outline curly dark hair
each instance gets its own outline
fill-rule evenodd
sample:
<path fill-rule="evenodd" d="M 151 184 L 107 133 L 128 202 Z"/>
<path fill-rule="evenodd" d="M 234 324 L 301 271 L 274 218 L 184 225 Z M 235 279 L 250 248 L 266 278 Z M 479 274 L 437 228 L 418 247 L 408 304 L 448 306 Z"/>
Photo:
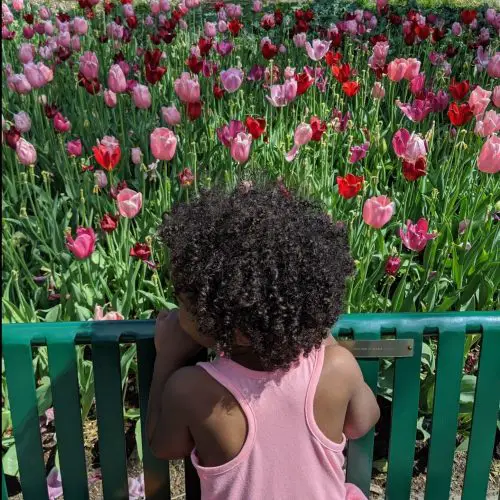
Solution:
<path fill-rule="evenodd" d="M 200 332 L 214 339 L 219 349 L 230 355 L 234 332 L 238 330 L 247 337 L 256 356 L 266 370 L 287 369 L 302 353 L 307 356 L 313 348 L 318 348 L 342 310 L 346 280 L 355 268 L 350 254 L 346 228 L 342 223 L 334 223 L 318 203 L 295 197 L 285 190 L 284 185 L 252 188 L 247 183 L 228 194 L 217 190 L 204 191 L 193 202 L 176 204 L 170 213 L 165 215 L 158 234 L 170 252 L 171 276 L 176 294 L 185 294 L 189 299 L 189 307 L 197 320 Z"/>

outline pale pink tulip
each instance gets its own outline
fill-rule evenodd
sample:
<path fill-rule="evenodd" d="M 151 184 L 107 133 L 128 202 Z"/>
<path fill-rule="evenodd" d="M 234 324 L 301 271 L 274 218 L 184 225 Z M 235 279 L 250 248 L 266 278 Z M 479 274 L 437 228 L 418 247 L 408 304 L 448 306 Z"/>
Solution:
<path fill-rule="evenodd" d="M 16 147 L 16 152 L 18 159 L 20 163 L 26 166 L 32 166 L 36 163 L 37 159 L 37 154 L 35 149 L 33 145 L 21 137 L 17 142 Z"/>
<path fill-rule="evenodd" d="M 98 188 L 103 189 L 107 186 L 108 182 L 107 176 L 105 172 L 102 170 L 96 170 L 94 174 L 95 183 Z"/>
<path fill-rule="evenodd" d="M 262 2 L 259 0 L 254 0 L 253 2 L 252 9 L 254 13 L 258 13 L 262 11 Z"/>
<path fill-rule="evenodd" d="M 51 12 L 49 8 L 45 6 L 41 6 L 38 13 L 39 13 L 39 15 L 42 20 L 46 20 L 50 19 L 51 15 Z"/>
<path fill-rule="evenodd" d="M 382 195 L 380 196 L 375 196 L 365 201 L 362 214 L 364 222 L 372 227 L 379 229 L 389 222 L 395 211 L 395 204 L 386 196 Z"/>
<path fill-rule="evenodd" d="M 94 230 L 91 228 L 87 228 L 79 227 L 76 232 L 77 237 L 73 239 L 71 234 L 66 234 L 66 246 L 71 253 L 79 260 L 83 260 L 91 256 L 95 249 L 97 239 Z"/>
<path fill-rule="evenodd" d="M 383 99 L 385 95 L 385 90 L 383 86 L 380 82 L 375 82 L 373 86 L 371 94 L 373 98 L 378 99 Z"/>
<path fill-rule="evenodd" d="M 230 147 L 230 153 L 233 159 L 240 164 L 244 163 L 248 160 L 250 152 L 252 141 L 252 135 L 240 131 L 232 141 Z"/>
<path fill-rule="evenodd" d="M 28 80 L 24 74 L 15 74 L 7 77 L 7 83 L 9 88 L 15 92 L 22 94 L 28 94 L 32 88 Z"/>
<path fill-rule="evenodd" d="M 147 86 L 141 84 L 137 84 L 134 88 L 132 92 L 132 98 L 135 106 L 139 109 L 147 109 L 151 106 L 152 102 L 152 97 Z"/>
<path fill-rule="evenodd" d="M 119 214 L 123 217 L 130 218 L 134 218 L 140 211 L 142 207 L 142 192 L 137 192 L 129 188 L 125 188 L 120 191 L 117 196 L 117 202 Z"/>
<path fill-rule="evenodd" d="M 177 109 L 175 105 L 167 107 L 162 107 L 161 112 L 162 118 L 168 125 L 173 126 L 179 125 L 181 122 L 181 114 Z"/>
<path fill-rule="evenodd" d="M 474 131 L 476 134 L 482 137 L 487 137 L 492 134 L 496 132 L 500 131 L 500 114 L 496 113 L 493 109 L 484 114 L 481 118 L 477 116 L 477 119 Z"/>
<path fill-rule="evenodd" d="M 313 134 L 312 128 L 309 124 L 305 123 L 300 123 L 297 127 L 294 133 L 294 145 L 290 151 L 286 153 L 285 158 L 290 163 L 297 155 L 300 147 L 306 144 L 311 141 Z"/>
<path fill-rule="evenodd" d="M 469 98 L 468 103 L 472 111 L 476 117 L 483 114 L 489 104 L 492 93 L 493 92 L 483 89 L 478 85 L 471 93 Z"/>
<path fill-rule="evenodd" d="M 232 93 L 236 92 L 240 87 L 243 81 L 244 75 L 242 71 L 238 68 L 229 68 L 229 69 L 220 73 L 221 82 L 224 88 L 227 92 Z"/>
<path fill-rule="evenodd" d="M 217 24 L 217 29 L 219 33 L 224 33 L 228 30 L 228 26 L 226 21 L 224 20 L 219 20 Z"/>
<path fill-rule="evenodd" d="M 41 62 L 36 64 L 32 62 L 24 65 L 24 73 L 30 84 L 32 88 L 38 89 L 42 87 L 48 83 L 53 80 L 53 73 L 52 69 L 51 69 Z"/>
<path fill-rule="evenodd" d="M 121 68 L 118 64 L 114 64 L 110 68 L 107 81 L 109 89 L 116 93 L 121 93 L 127 91 L 127 83 L 126 78 Z"/>
<path fill-rule="evenodd" d="M 31 128 L 31 120 L 29 116 L 26 112 L 23 111 L 16 114 L 14 114 L 14 120 L 15 126 L 17 130 L 22 133 L 28 133 Z"/>
<path fill-rule="evenodd" d="M 174 90 L 178 97 L 185 103 L 194 103 L 200 101 L 200 88 L 197 76 L 191 78 L 189 73 L 183 72 L 180 78 L 175 80 L 174 85 Z"/>
<path fill-rule="evenodd" d="M 114 108 L 117 104 L 117 97 L 115 93 L 111 90 L 107 89 L 105 90 L 104 91 L 104 101 L 107 107 Z"/>
<path fill-rule="evenodd" d="M 15 11 L 19 12 L 23 10 L 24 6 L 24 1 L 22 0 L 13 0 L 12 3 L 12 7 Z"/>
<path fill-rule="evenodd" d="M 109 321 L 124 320 L 124 316 L 118 312 L 114 311 L 109 311 L 105 314 L 103 314 L 103 309 L 100 305 L 96 305 L 94 311 L 93 321 Z"/>
<path fill-rule="evenodd" d="M 306 33 L 299 33 L 293 36 L 293 41 L 296 47 L 299 48 L 304 48 L 306 45 L 307 38 Z"/>
<path fill-rule="evenodd" d="M 131 149 L 131 158 L 132 162 L 134 165 L 138 165 L 141 164 L 142 160 L 142 152 L 140 148 L 138 147 Z"/>
<path fill-rule="evenodd" d="M 150 136 L 150 145 L 153 156 L 158 160 L 171 160 L 175 154 L 177 144 L 177 140 L 174 133 L 168 128 L 161 127 L 155 129 Z"/>
<path fill-rule="evenodd" d="M 295 75 L 295 68 L 293 68 L 289 66 L 287 66 L 284 71 L 284 77 L 286 80 L 291 79 L 293 79 Z"/>
<path fill-rule="evenodd" d="M 230 3 L 225 4 L 225 9 L 229 18 L 233 19 L 236 18 L 240 18 L 242 15 L 242 9 L 241 5 Z"/>
<path fill-rule="evenodd" d="M 95 53 L 90 51 L 86 51 L 79 59 L 79 70 L 82 74 L 87 80 L 91 80 L 98 79 L 99 71 L 99 62 L 97 57 Z"/>
<path fill-rule="evenodd" d="M 170 9 L 170 5 L 169 0 L 160 0 L 160 9 L 165 12 L 168 12 Z"/>
<path fill-rule="evenodd" d="M 35 48 L 32 44 L 28 43 L 22 43 L 19 48 L 18 54 L 20 62 L 23 64 L 26 64 L 32 62 L 35 54 Z"/>
<path fill-rule="evenodd" d="M 205 36 L 210 37 L 215 37 L 217 33 L 217 31 L 216 24 L 212 22 L 206 21 L 204 25 L 204 30 Z"/>
<path fill-rule="evenodd" d="M 487 140 L 483 146 L 480 152 L 478 159 L 478 168 L 481 172 L 493 174 L 500 172 L 500 138 L 496 135 L 491 135 Z"/>
<path fill-rule="evenodd" d="M 409 65 L 407 60 L 403 58 L 397 58 L 389 63 L 387 68 L 387 72 L 388 78 L 392 81 L 398 82 L 404 78 Z"/>
<path fill-rule="evenodd" d="M 325 56 L 329 49 L 332 41 L 323 41 L 318 39 L 314 39 L 312 43 L 306 42 L 305 45 L 305 49 L 310 59 L 314 61 L 319 61 Z"/>
<path fill-rule="evenodd" d="M 87 34 L 88 28 L 88 24 L 86 20 L 84 18 L 80 17 L 75 17 L 73 20 L 73 30 L 75 34 L 79 35 L 83 35 Z"/>
<path fill-rule="evenodd" d="M 428 221 L 421 217 L 414 225 L 411 220 L 407 220 L 406 230 L 400 227 L 399 233 L 404 246 L 410 250 L 421 252 L 426 246 L 428 241 L 437 238 L 437 232 L 428 233 Z"/>
<path fill-rule="evenodd" d="M 405 71 L 404 78 L 409 81 L 419 75 L 419 74 L 421 63 L 418 59 L 412 58 L 410 58 L 406 60 L 406 61 L 408 65 Z"/>
<path fill-rule="evenodd" d="M 281 107 L 285 106 L 295 99 L 297 90 L 297 84 L 296 80 L 292 79 L 286 81 L 283 85 L 272 85 L 270 88 L 270 96 L 266 96 L 266 99 L 275 107 Z"/>

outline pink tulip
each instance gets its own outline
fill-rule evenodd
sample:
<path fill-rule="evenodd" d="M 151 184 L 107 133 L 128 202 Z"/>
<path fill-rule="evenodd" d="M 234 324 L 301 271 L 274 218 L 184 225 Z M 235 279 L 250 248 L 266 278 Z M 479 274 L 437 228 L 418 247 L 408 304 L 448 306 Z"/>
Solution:
<path fill-rule="evenodd" d="M 396 100 L 396 104 L 403 113 L 412 121 L 417 123 L 423 121 L 429 115 L 432 110 L 433 106 L 431 101 L 427 99 L 416 99 L 412 102 L 408 103 L 402 103 L 398 100 Z"/>
<path fill-rule="evenodd" d="M 76 239 L 73 239 L 71 234 L 66 234 L 66 246 L 70 252 L 74 255 L 76 259 L 81 260 L 88 258 L 95 250 L 96 240 L 97 240 L 95 232 L 92 228 L 87 228 L 79 227 L 76 232 Z"/>
<path fill-rule="evenodd" d="M 132 4 L 122 4 L 122 12 L 124 17 L 126 18 L 131 17 L 135 15 L 134 9 Z"/>
<path fill-rule="evenodd" d="M 56 131 L 56 132 L 63 133 L 67 132 L 72 129 L 71 128 L 71 123 L 68 118 L 64 117 L 60 112 L 57 112 L 54 117 L 53 120 L 53 124 Z"/>
<path fill-rule="evenodd" d="M 52 36 L 55 30 L 53 25 L 50 20 L 44 23 L 44 27 L 45 33 L 47 36 Z"/>
<path fill-rule="evenodd" d="M 22 133 L 28 133 L 31 128 L 31 120 L 29 116 L 26 112 L 20 112 L 16 114 L 14 114 L 14 120 L 15 126 L 18 131 Z"/>
<path fill-rule="evenodd" d="M 20 62 L 23 64 L 26 64 L 32 62 L 35 54 L 35 48 L 32 44 L 28 43 L 22 43 L 20 46 L 18 53 Z"/>
<path fill-rule="evenodd" d="M 63 32 L 60 32 L 60 33 L 56 40 L 57 44 L 57 46 L 67 48 L 69 49 L 71 45 L 71 36 L 68 30 Z"/>
<path fill-rule="evenodd" d="M 410 80 L 409 88 L 411 93 L 415 95 L 416 95 L 423 91 L 423 90 L 425 86 L 425 73 L 420 73 L 420 74 Z"/>
<path fill-rule="evenodd" d="M 305 47 L 307 53 L 310 59 L 314 61 L 319 61 L 325 56 L 329 49 L 332 41 L 323 41 L 318 39 L 314 39 L 312 43 L 306 42 Z"/>
<path fill-rule="evenodd" d="M 237 162 L 241 164 L 246 162 L 249 158 L 250 150 L 252 142 L 252 135 L 243 132 L 239 132 L 236 136 L 231 143 L 230 149 L 230 153 L 233 159 Z"/>
<path fill-rule="evenodd" d="M 75 139 L 77 140 L 68 141 L 66 144 L 66 150 L 69 156 L 73 156 L 77 157 L 81 156 L 82 152 L 82 144 L 80 139 Z"/>
<path fill-rule="evenodd" d="M 80 17 L 75 17 L 73 20 L 73 30 L 75 34 L 80 35 L 84 35 L 87 33 L 88 29 L 88 24 L 86 20 L 84 18 Z"/>
<path fill-rule="evenodd" d="M 373 86 L 371 94 L 373 98 L 378 99 L 383 99 L 385 95 L 385 90 L 381 83 L 379 82 L 375 82 Z"/>
<path fill-rule="evenodd" d="M 134 88 L 132 92 L 132 98 L 135 106 L 139 109 L 146 109 L 150 107 L 152 102 L 152 98 L 147 86 L 141 84 L 137 84 Z"/>
<path fill-rule="evenodd" d="M 210 37 L 215 37 L 217 33 L 216 24 L 212 22 L 206 21 L 204 25 L 204 30 L 205 36 Z"/>
<path fill-rule="evenodd" d="M 167 107 L 162 107 L 161 112 L 162 118 L 168 125 L 173 126 L 179 125 L 181 122 L 181 114 L 174 105 Z"/>
<path fill-rule="evenodd" d="M 142 193 L 138 192 L 128 188 L 125 188 L 120 191 L 117 196 L 117 202 L 119 214 L 123 217 L 130 218 L 134 218 L 140 211 L 142 207 Z"/>
<path fill-rule="evenodd" d="M 262 11 L 262 2 L 259 0 L 254 0 L 253 2 L 252 9 L 254 13 L 258 13 Z"/>
<path fill-rule="evenodd" d="M 38 89 L 42 87 L 48 83 L 53 80 L 53 71 L 48 67 L 41 62 L 36 64 L 32 62 L 24 65 L 24 73 L 32 88 Z"/>
<path fill-rule="evenodd" d="M 389 63 L 387 68 L 387 72 L 388 78 L 392 81 L 398 82 L 404 78 L 407 70 L 408 70 L 409 65 L 406 59 L 402 58 L 397 58 Z"/>
<path fill-rule="evenodd" d="M 228 30 L 228 26 L 226 21 L 224 20 L 219 20 L 217 24 L 217 29 L 219 33 L 224 33 Z"/>
<path fill-rule="evenodd" d="M 272 85 L 270 88 L 270 96 L 266 96 L 266 99 L 275 107 L 281 107 L 285 106 L 294 100 L 296 96 L 297 90 L 297 82 L 294 78 L 286 81 L 283 85 Z"/>
<path fill-rule="evenodd" d="M 200 88 L 197 76 L 191 78 L 189 73 L 183 72 L 180 78 L 175 80 L 174 85 L 174 90 L 178 97 L 185 103 L 194 103 L 200 101 Z"/>
<path fill-rule="evenodd" d="M 490 59 L 488 63 L 487 70 L 488 75 L 492 78 L 500 78 L 500 52 L 496 52 Z"/>
<path fill-rule="evenodd" d="M 486 137 L 496 132 L 500 131 L 500 114 L 496 113 L 494 110 L 490 110 L 483 115 L 481 119 L 477 118 L 477 119 L 474 131 L 476 134 L 482 137 Z"/>
<path fill-rule="evenodd" d="M 403 159 L 407 161 L 412 163 L 416 162 L 419 158 L 426 157 L 427 153 L 427 145 L 425 141 L 420 134 L 412 133 L 406 145 L 406 150 L 403 155 Z"/>
<path fill-rule="evenodd" d="M 142 160 L 142 152 L 140 148 L 138 147 L 131 149 L 131 158 L 132 162 L 134 165 L 138 165 L 141 164 Z"/>
<path fill-rule="evenodd" d="M 309 124 L 305 123 L 300 123 L 297 127 L 294 133 L 294 145 L 290 151 L 286 153 L 285 158 L 290 163 L 297 155 L 300 147 L 306 144 L 311 141 L 313 134 L 312 128 Z"/>
<path fill-rule="evenodd" d="M 237 120 L 231 120 L 229 124 L 219 128 L 216 130 L 217 136 L 220 142 L 226 147 L 230 148 L 232 142 L 239 133 L 245 131 L 245 126 L 241 121 Z"/>
<path fill-rule="evenodd" d="M 188 26 L 187 22 L 183 19 L 180 19 L 178 23 L 179 29 L 183 30 L 187 30 Z"/>
<path fill-rule="evenodd" d="M 51 15 L 51 13 L 50 9 L 45 6 L 41 6 L 38 13 L 40 17 L 42 20 L 46 20 L 50 19 Z"/>
<path fill-rule="evenodd" d="M 287 66 L 284 71 L 284 77 L 286 80 L 293 79 L 295 75 L 295 68 L 293 68 L 289 66 Z"/>
<path fill-rule="evenodd" d="M 71 41 L 70 46 L 73 51 L 78 52 L 80 51 L 81 47 L 80 39 L 78 35 L 73 35 L 75 36 L 71 37 Z"/>
<path fill-rule="evenodd" d="M 79 70 L 82 74 L 87 80 L 91 80 L 98 79 L 99 73 L 99 62 L 97 57 L 95 53 L 90 51 L 86 51 L 79 59 Z"/>
<path fill-rule="evenodd" d="M 188 9 L 193 9 L 199 7 L 200 3 L 200 0 L 185 0 L 185 7 Z"/>
<path fill-rule="evenodd" d="M 123 39 L 124 30 L 124 26 L 117 24 L 114 21 L 107 25 L 106 32 L 109 38 L 113 39 L 114 40 L 119 40 Z"/>
<path fill-rule="evenodd" d="M 114 108 L 117 104 L 117 98 L 116 94 L 112 91 L 108 89 L 104 90 L 104 101 L 107 107 Z"/>
<path fill-rule="evenodd" d="M 413 224 L 411 220 L 407 221 L 406 231 L 402 228 L 400 228 L 399 233 L 404 246 L 410 250 L 421 252 L 426 246 L 428 241 L 436 238 L 438 233 L 428 233 L 428 221 L 421 217 L 416 224 Z"/>
<path fill-rule="evenodd" d="M 500 138 L 496 135 L 491 135 L 487 140 L 483 146 L 480 152 L 478 159 L 478 168 L 481 172 L 493 174 L 500 172 Z"/>
<path fill-rule="evenodd" d="M 168 12 L 170 9 L 170 5 L 169 0 L 160 0 L 160 9 L 165 12 Z"/>
<path fill-rule="evenodd" d="M 494 89 L 492 95 L 492 102 L 495 107 L 500 108 L 500 85 L 497 85 Z"/>
<path fill-rule="evenodd" d="M 488 8 L 485 15 L 485 20 L 490 24 L 491 24 L 495 23 L 496 17 L 496 10 L 492 8 Z"/>
<path fill-rule="evenodd" d="M 118 64 L 114 64 L 110 68 L 107 81 L 109 89 L 116 93 L 121 93 L 127 91 L 127 83 L 125 75 L 121 68 Z"/>
<path fill-rule="evenodd" d="M 24 7 L 24 3 L 23 0 L 13 0 L 12 2 L 12 6 L 14 10 L 18 12 L 22 11 Z"/>
<path fill-rule="evenodd" d="M 483 89 L 478 85 L 471 93 L 469 98 L 468 103 L 475 116 L 482 115 L 486 109 L 489 103 L 492 92 L 487 90 Z"/>
<path fill-rule="evenodd" d="M 161 127 L 162 128 L 157 128 L 150 134 L 150 145 L 153 156 L 158 160 L 164 160 L 168 161 L 172 159 L 176 152 L 177 140 L 174 133 L 167 128 Z"/>
<path fill-rule="evenodd" d="M 28 94 L 32 89 L 30 84 L 28 80 L 24 74 L 15 74 L 7 77 L 7 83 L 9 88 L 15 92 L 22 94 Z"/>
<path fill-rule="evenodd" d="M 395 154 L 399 157 L 403 157 L 406 151 L 408 142 L 411 135 L 407 129 L 403 128 L 397 131 L 394 135 L 392 140 L 392 144 Z"/>
<path fill-rule="evenodd" d="M 451 30 L 453 35 L 456 36 L 460 36 L 462 33 L 462 27 L 460 23 L 458 22 L 453 22 Z"/>
<path fill-rule="evenodd" d="M 229 3 L 225 5 L 225 9 L 229 18 L 233 19 L 236 18 L 240 18 L 242 15 L 242 9 L 241 5 L 230 3 Z"/>
<path fill-rule="evenodd" d="M 368 64 L 372 69 L 383 68 L 385 64 L 389 49 L 389 43 L 386 41 L 382 42 L 377 42 L 373 48 L 373 53 L 368 60 Z"/>
<path fill-rule="evenodd" d="M 96 321 L 107 321 L 124 320 L 124 316 L 118 312 L 114 311 L 109 311 L 105 314 L 103 314 L 103 309 L 101 306 L 97 305 L 95 307 L 93 320 Z"/>
<path fill-rule="evenodd" d="M 108 182 L 107 176 L 105 172 L 102 170 L 97 170 L 94 174 L 95 182 L 97 187 L 101 189 L 103 189 L 107 186 Z"/>
<path fill-rule="evenodd" d="M 307 40 L 307 38 L 306 33 L 299 33 L 293 36 L 293 41 L 296 47 L 299 48 L 305 48 Z"/>
<path fill-rule="evenodd" d="M 220 75 L 221 81 L 224 88 L 227 92 L 232 93 L 236 92 L 240 87 L 243 81 L 244 76 L 242 71 L 238 68 L 232 68 L 221 72 Z"/>
<path fill-rule="evenodd" d="M 419 74 L 421 63 L 420 61 L 414 58 L 410 58 L 406 60 L 406 61 L 408 65 L 405 72 L 404 77 L 405 79 L 410 81 L 411 80 L 419 75 Z"/>
<path fill-rule="evenodd" d="M 33 145 L 21 137 L 16 144 L 16 152 L 18 159 L 20 163 L 26 166 L 32 166 L 36 163 L 37 157 L 36 151 Z"/>
<path fill-rule="evenodd" d="M 159 14 L 160 12 L 160 4 L 158 0 L 153 0 L 150 2 L 150 6 L 151 14 L 153 14 L 155 16 Z"/>
<path fill-rule="evenodd" d="M 395 204 L 386 196 L 382 195 L 380 196 L 375 196 L 365 201 L 362 214 L 364 222 L 374 228 L 379 229 L 389 222 L 395 211 Z"/>

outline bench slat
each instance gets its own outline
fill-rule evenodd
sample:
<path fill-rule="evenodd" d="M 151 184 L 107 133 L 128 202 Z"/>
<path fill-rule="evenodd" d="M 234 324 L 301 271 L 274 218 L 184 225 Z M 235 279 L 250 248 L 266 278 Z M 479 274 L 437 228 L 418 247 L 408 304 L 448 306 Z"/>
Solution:
<path fill-rule="evenodd" d="M 48 495 L 45 467 L 43 457 L 43 451 L 39 427 L 39 419 L 33 370 L 31 345 L 28 340 L 26 343 L 3 343 L 3 349 L 10 407 L 23 496 L 24 500 L 48 500 Z"/>
<path fill-rule="evenodd" d="M 374 428 L 365 435 L 359 439 L 351 441 L 348 444 L 346 481 L 357 485 L 364 493 L 368 498 L 370 494 L 371 475 L 373 458 L 374 438 Z M 365 381 L 376 395 L 377 392 L 377 385 L 379 369 L 379 359 L 367 360 L 369 359 L 360 359 L 358 362 L 362 371 Z M 354 333 L 355 340 L 376 340 L 380 339 L 380 331 L 371 331 L 364 330 Z"/>
<path fill-rule="evenodd" d="M 433 409 L 431 434 L 425 496 L 426 500 L 442 499 L 449 497 L 456 440 L 461 382 L 463 365 L 465 337 L 465 328 L 460 329 L 440 331 L 439 336 L 436 369 L 436 380 Z"/>
<path fill-rule="evenodd" d="M 411 324 L 407 324 L 396 331 L 397 338 L 414 338 L 414 357 L 396 359 L 395 364 L 391 426 L 388 461 L 388 470 L 386 490 L 386 499 L 403 499 L 410 498 L 411 484 L 416 438 L 416 426 L 418 411 L 420 384 L 420 369 L 422 346 L 422 331 L 415 331 Z"/>
<path fill-rule="evenodd" d="M 487 486 L 492 458 L 500 396 L 500 364 L 499 360 L 500 344 L 500 326 L 484 327 L 479 363 L 479 372 L 477 378 L 472 422 L 462 496 L 462 500 L 475 500 L 481 498 L 486 498 Z"/>
<path fill-rule="evenodd" d="M 92 338 L 92 353 L 95 381 L 95 389 L 99 444 L 100 461 L 102 476 L 103 495 L 106 500 L 129 500 L 128 492 L 127 469 L 122 398 L 121 376 L 120 369 L 120 353 L 118 338 L 112 339 L 101 336 Z"/>
<path fill-rule="evenodd" d="M 145 427 L 146 423 L 149 393 L 153 372 L 155 356 L 155 349 L 153 339 L 142 339 L 137 341 L 139 397 L 141 421 L 141 432 L 143 456 L 144 477 L 146 497 L 147 500 L 171 500 L 170 486 L 169 463 L 170 462 L 156 459 L 149 448 L 146 431 Z"/>
<path fill-rule="evenodd" d="M 81 416 L 74 335 L 61 335 L 59 330 L 57 333 L 47 338 L 49 365 L 54 411 L 55 424 L 60 462 L 61 474 L 65 500 L 71 500 L 88 499 L 88 485 Z"/>

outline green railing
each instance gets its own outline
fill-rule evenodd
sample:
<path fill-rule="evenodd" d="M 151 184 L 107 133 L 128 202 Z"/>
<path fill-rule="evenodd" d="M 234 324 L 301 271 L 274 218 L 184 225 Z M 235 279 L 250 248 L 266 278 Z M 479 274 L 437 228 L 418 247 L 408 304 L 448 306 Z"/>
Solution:
<path fill-rule="evenodd" d="M 153 341 L 153 321 L 118 321 L 112 322 L 17 324 L 4 325 L 2 342 L 13 428 L 18 458 L 21 486 L 25 500 L 43 500 L 48 498 L 32 362 L 32 346 L 47 346 L 60 465 L 65 500 L 88 498 L 87 471 L 85 460 L 75 344 L 91 344 L 92 350 L 101 470 L 103 479 L 104 499 L 128 499 L 126 458 L 120 363 L 120 343 L 137 343 L 137 352 L 141 425 L 144 424 L 155 353 Z M 333 335 L 352 336 L 355 340 L 408 339 L 413 341 L 412 356 L 396 357 L 395 364 L 386 498 L 400 500 L 409 499 L 414 457 L 419 396 L 422 343 L 424 336 L 436 336 L 438 340 L 437 369 L 425 499 L 448 500 L 453 466 L 465 341 L 467 334 L 482 335 L 480 357 L 462 498 L 468 500 L 485 499 L 493 450 L 500 397 L 500 313 L 465 313 L 434 314 L 381 314 L 343 315 L 333 330 Z M 368 494 L 371 476 L 374 435 L 373 430 L 361 439 L 348 443 L 347 479 L 355 483 Z M 146 496 L 148 500 L 170 499 L 169 463 L 154 458 L 148 448 L 143 427 L 142 440 Z M 368 384 L 376 391 L 379 368 L 379 358 L 360 358 L 359 362 Z M 200 499 L 198 478 L 186 459 L 186 500 Z M 4 498 L 6 494 L 5 480 L 2 476 Z"/>

